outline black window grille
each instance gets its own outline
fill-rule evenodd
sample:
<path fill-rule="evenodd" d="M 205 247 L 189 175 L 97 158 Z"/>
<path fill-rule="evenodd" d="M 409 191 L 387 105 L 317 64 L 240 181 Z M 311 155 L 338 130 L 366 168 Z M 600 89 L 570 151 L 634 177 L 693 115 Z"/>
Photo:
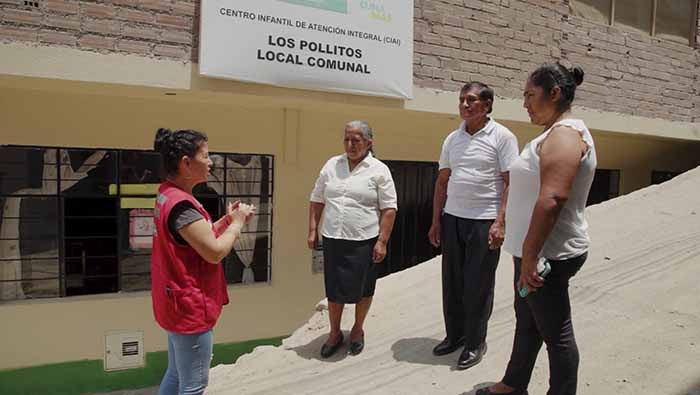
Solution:
<path fill-rule="evenodd" d="M 384 163 L 389 167 L 396 187 L 399 208 L 387 250 L 387 257 L 381 268 L 380 277 L 409 268 L 426 261 L 438 255 L 440 250 L 435 248 L 429 243 L 428 234 L 432 220 L 432 206 L 435 180 L 438 174 L 438 164 L 434 162 L 421 162 L 388 160 Z"/>
<path fill-rule="evenodd" d="M 620 194 L 619 188 L 620 180 L 620 170 L 616 169 L 596 169 L 594 177 L 587 200 L 587 206 L 600 203 L 619 196 Z"/>
<path fill-rule="evenodd" d="M 161 176 L 159 155 L 152 151 L 134 150 L 11 146 L 0 146 L 0 301 L 146 290 L 150 288 L 150 264 L 153 203 Z M 258 215 L 244 230 L 234 249 L 223 261 L 227 283 L 268 282 L 271 277 L 273 179 L 274 157 L 270 155 L 223 153 L 212 153 L 213 167 L 208 183 L 195 187 L 194 193 L 215 220 L 224 214 L 226 202 L 238 200 L 255 204 L 258 208 Z"/>
<path fill-rule="evenodd" d="M 669 171 L 664 171 L 652 170 L 651 177 L 651 184 L 653 185 L 660 184 L 664 182 L 668 181 L 681 174 L 681 172 Z"/>

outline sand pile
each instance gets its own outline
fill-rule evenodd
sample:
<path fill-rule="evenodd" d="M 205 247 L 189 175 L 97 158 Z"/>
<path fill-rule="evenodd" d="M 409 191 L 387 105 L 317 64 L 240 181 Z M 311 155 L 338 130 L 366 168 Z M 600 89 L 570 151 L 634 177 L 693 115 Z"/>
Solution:
<path fill-rule="evenodd" d="M 700 171 L 699 167 L 667 182 L 589 208 L 588 215 L 593 243 L 588 261 L 572 282 L 571 290 L 575 329 L 581 354 L 579 394 L 700 394 L 700 209 Z M 501 379 L 511 349 L 514 327 L 511 256 L 503 252 L 498 270 L 495 305 L 489 328 L 488 353 L 482 363 L 463 372 L 453 369 L 458 353 L 440 357 L 433 356 L 431 350 L 444 336 L 441 308 L 440 257 L 379 281 L 375 300 L 366 323 L 366 348 L 360 356 L 337 355 L 329 360 L 319 360 L 318 352 L 328 332 L 327 313 L 320 304 L 308 322 L 297 330 L 279 347 L 260 347 L 234 364 L 217 366 L 211 372 L 209 394 L 303 394 L 307 393 L 324 394 L 471 394 L 478 388 Z M 547 388 L 548 366 L 544 348 L 534 371 L 530 394 L 544 394 Z M 354 312 L 349 306 L 344 313 L 343 329 L 350 329 Z"/>

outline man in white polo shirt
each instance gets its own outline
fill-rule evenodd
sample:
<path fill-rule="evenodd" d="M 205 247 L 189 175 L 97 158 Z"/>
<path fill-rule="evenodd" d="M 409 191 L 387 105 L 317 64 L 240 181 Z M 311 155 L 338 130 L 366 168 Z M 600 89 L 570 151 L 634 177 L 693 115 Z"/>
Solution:
<path fill-rule="evenodd" d="M 508 186 L 508 168 L 513 160 L 518 157 L 517 139 L 511 131 L 488 116 L 492 109 L 494 93 L 491 88 L 481 82 L 470 82 L 461 89 L 459 99 L 459 111 L 463 121 L 458 129 L 452 132 L 444 141 L 439 163 L 439 174 L 435 186 L 432 223 L 429 233 L 430 242 L 436 247 L 442 245 L 442 269 L 443 311 L 447 337 L 433 349 L 434 355 L 444 355 L 452 352 L 464 345 L 463 351 L 458 359 L 457 368 L 466 369 L 479 363 L 486 351 L 486 329 L 493 307 L 495 275 L 505 228 L 505 210 Z"/>

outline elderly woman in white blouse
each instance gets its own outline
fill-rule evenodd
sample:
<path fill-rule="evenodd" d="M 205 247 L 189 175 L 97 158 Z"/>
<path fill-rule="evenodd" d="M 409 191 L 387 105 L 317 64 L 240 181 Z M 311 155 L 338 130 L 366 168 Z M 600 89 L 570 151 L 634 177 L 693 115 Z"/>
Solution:
<path fill-rule="evenodd" d="M 375 265 L 382 262 L 386 255 L 387 245 L 394 223 L 397 207 L 396 193 L 391 173 L 385 164 L 373 157 L 373 132 L 365 121 L 351 121 L 344 128 L 344 143 L 345 153 L 331 158 L 323 166 L 310 197 L 310 207 L 308 245 L 312 250 L 318 243 L 318 227 L 322 214 L 324 218 L 320 233 L 323 237 L 324 263 L 324 279 L 330 319 L 330 335 L 320 351 L 322 358 L 327 358 L 336 353 L 343 343 L 343 335 L 340 326 L 344 304 L 356 304 L 355 322 L 350 334 L 349 352 L 353 355 L 359 354 L 364 348 L 364 334 L 363 325 L 371 304 L 377 277 L 377 269 Z"/>

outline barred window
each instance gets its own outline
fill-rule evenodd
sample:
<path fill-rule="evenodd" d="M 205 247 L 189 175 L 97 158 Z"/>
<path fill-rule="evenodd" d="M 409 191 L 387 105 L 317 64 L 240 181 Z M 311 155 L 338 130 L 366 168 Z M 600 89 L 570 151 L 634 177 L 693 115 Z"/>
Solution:
<path fill-rule="evenodd" d="M 570 3 L 571 8 L 574 15 L 578 16 L 591 21 L 604 24 L 610 24 L 611 18 L 611 0 L 577 0 Z"/>
<path fill-rule="evenodd" d="M 150 289 L 150 259 L 152 242 L 154 198 L 161 179 L 160 156 L 153 151 L 5 146 L 0 146 L 0 301 L 146 290 Z M 218 153 L 211 152 L 214 168 L 208 182 L 197 186 L 193 193 L 215 220 L 224 214 L 227 202 L 238 200 L 259 206 L 258 214 L 245 228 L 230 255 L 223 262 L 228 284 L 267 282 L 271 277 L 273 169 L 273 155 Z"/>
<path fill-rule="evenodd" d="M 687 43 L 692 43 L 693 39 L 689 39 L 693 34 L 696 27 L 697 5 L 691 0 L 657 0 L 658 4 L 655 29 L 655 36 L 662 38 Z"/>
<path fill-rule="evenodd" d="M 639 32 L 647 34 L 667 40 L 693 45 L 695 40 L 694 36 L 697 23 L 698 0 L 572 0 L 570 4 L 573 15 L 595 22 L 624 27 Z"/>
<path fill-rule="evenodd" d="M 614 24 L 617 26 L 622 26 L 636 31 L 642 33 L 651 34 L 652 24 L 652 12 L 653 0 L 614 0 Z"/>

